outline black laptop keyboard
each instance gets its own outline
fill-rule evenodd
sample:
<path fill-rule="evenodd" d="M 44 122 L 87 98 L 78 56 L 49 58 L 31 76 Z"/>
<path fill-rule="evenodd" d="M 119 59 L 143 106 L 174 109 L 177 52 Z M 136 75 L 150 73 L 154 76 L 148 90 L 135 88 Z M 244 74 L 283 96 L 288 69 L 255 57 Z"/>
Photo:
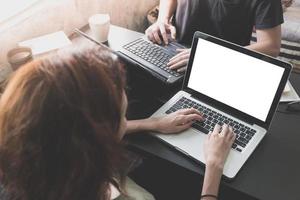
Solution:
<path fill-rule="evenodd" d="M 168 73 L 176 77 L 182 76 L 181 75 L 181 74 L 175 71 L 168 68 L 167 64 L 172 56 L 166 53 L 163 48 L 159 47 L 159 46 L 152 43 L 141 38 L 139 39 L 134 41 L 124 46 L 123 47 L 123 48 L 139 57 L 148 62 L 158 67 Z"/>
<path fill-rule="evenodd" d="M 191 100 L 184 97 L 183 97 L 175 103 L 171 108 L 166 111 L 166 114 L 168 114 L 184 108 L 194 108 L 200 111 L 203 115 L 205 119 L 205 120 L 201 122 L 197 121 L 198 122 L 193 123 L 192 127 L 206 134 L 207 134 L 214 129 L 215 125 L 218 124 L 222 126 L 223 124 L 227 124 L 232 127 L 236 135 L 236 139 L 233 145 L 231 147 L 239 152 L 242 152 L 249 142 L 252 139 L 256 132 L 256 130 L 252 129 L 249 127 L 230 118 L 219 113 Z"/>

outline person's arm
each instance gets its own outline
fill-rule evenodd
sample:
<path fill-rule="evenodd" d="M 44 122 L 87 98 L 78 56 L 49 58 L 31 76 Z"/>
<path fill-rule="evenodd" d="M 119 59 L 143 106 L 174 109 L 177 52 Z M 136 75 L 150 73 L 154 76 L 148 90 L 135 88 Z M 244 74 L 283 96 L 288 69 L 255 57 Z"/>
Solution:
<path fill-rule="evenodd" d="M 155 125 L 157 122 L 156 123 L 157 118 L 146 118 L 148 119 L 132 120 L 127 121 L 127 125 L 126 134 L 136 133 L 142 131 L 149 131 L 154 130 Z"/>
<path fill-rule="evenodd" d="M 159 9 L 159 13 L 158 20 L 159 22 L 163 22 L 168 24 L 171 23 L 171 19 L 175 11 L 177 4 L 177 0 L 160 0 Z"/>
<path fill-rule="evenodd" d="M 256 30 L 257 36 L 257 43 L 252 44 L 248 46 L 246 46 L 246 48 L 260 52 L 271 56 L 276 57 L 279 55 L 281 44 L 281 25 L 279 25 L 273 28 L 260 30 Z"/>
<path fill-rule="evenodd" d="M 218 192 L 224 166 L 232 145 L 235 139 L 235 135 L 233 132 L 232 128 L 227 125 L 222 126 L 222 132 L 220 125 L 216 125 L 213 132 L 209 134 L 205 142 L 204 147 L 206 166 L 201 196 L 201 200 L 215 200 L 218 195 Z"/>
<path fill-rule="evenodd" d="M 168 44 L 168 39 L 167 34 L 170 33 L 173 40 L 174 39 L 176 38 L 176 31 L 175 27 L 171 24 L 171 19 L 176 9 L 177 5 L 177 0 L 160 0 L 159 10 L 159 14 L 157 22 L 152 25 L 147 29 L 145 33 L 149 40 L 155 43 L 162 44 L 162 41 L 160 37 L 161 36 L 165 44 Z"/>
<path fill-rule="evenodd" d="M 203 120 L 202 115 L 198 110 L 194 109 L 185 109 L 166 115 L 162 117 L 150 118 L 138 120 L 133 120 L 127 121 L 127 125 L 126 134 L 136 133 L 142 131 L 153 131 L 167 134 L 172 133 L 177 133 L 189 128 L 190 128 L 193 123 L 198 120 L 199 121 Z"/>
<path fill-rule="evenodd" d="M 218 196 L 218 193 L 221 179 L 222 175 L 223 169 L 213 164 L 207 164 L 206 167 L 204 179 L 202 191 L 202 195 L 204 195 L 208 194 Z M 202 200 L 205 199 L 214 199 L 211 197 L 203 197 Z"/>
<path fill-rule="evenodd" d="M 260 30 L 256 30 L 257 34 L 257 43 L 252 44 L 248 46 L 246 46 L 246 48 L 266 54 L 270 56 L 276 57 L 279 55 L 281 44 L 281 27 L 280 25 L 273 28 Z M 168 64 L 169 68 L 178 72 L 183 72 L 186 70 L 190 55 L 190 49 L 179 49 L 178 51 L 179 53 L 172 58 L 170 60 Z"/>
<path fill-rule="evenodd" d="M 246 48 L 266 54 L 270 56 L 276 57 L 279 55 L 281 44 L 281 27 L 280 25 L 273 28 L 260 30 L 256 30 L 257 34 L 257 43 L 256 43 L 246 46 Z M 172 58 L 170 60 L 168 64 L 169 68 L 178 72 L 183 72 L 186 70 L 190 55 L 190 49 L 179 49 L 178 51 L 179 53 Z"/>

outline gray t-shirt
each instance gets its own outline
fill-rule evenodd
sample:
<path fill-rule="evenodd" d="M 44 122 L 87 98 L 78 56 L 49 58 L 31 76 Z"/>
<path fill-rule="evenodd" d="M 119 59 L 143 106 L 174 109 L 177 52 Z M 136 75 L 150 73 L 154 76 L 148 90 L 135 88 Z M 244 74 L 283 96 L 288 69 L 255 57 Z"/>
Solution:
<path fill-rule="evenodd" d="M 187 45 L 191 45 L 192 38 L 195 31 L 200 31 L 223 39 L 240 45 L 245 46 L 249 44 L 253 27 L 257 29 L 268 29 L 279 25 L 283 23 L 283 12 L 280 0 L 177 0 L 178 2 L 177 8 L 174 19 L 174 22 L 177 29 L 177 35 L 179 42 Z"/>

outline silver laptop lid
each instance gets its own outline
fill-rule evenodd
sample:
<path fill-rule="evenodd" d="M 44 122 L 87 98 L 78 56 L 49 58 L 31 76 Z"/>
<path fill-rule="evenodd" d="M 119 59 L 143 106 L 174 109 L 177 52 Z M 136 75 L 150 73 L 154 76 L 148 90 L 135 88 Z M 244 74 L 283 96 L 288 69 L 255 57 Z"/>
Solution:
<path fill-rule="evenodd" d="M 257 124 L 268 129 L 282 93 L 291 71 L 291 65 L 262 54 L 248 50 L 242 47 L 208 35 L 197 31 L 194 36 L 190 59 L 184 81 L 183 90 L 187 91 L 196 97 L 215 107 L 241 119 L 251 124 Z"/>

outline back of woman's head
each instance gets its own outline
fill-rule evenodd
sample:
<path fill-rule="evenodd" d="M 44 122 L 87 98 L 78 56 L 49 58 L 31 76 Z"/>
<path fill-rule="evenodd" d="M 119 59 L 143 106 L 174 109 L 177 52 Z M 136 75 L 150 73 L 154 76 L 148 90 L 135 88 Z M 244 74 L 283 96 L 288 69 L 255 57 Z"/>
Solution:
<path fill-rule="evenodd" d="M 116 57 L 109 52 L 98 47 L 89 47 L 60 53 L 51 57 L 40 59 L 24 66 L 15 73 L 8 83 L 0 101 L 0 170 L 2 174 L 1 180 L 11 199 L 29 200 L 42 199 L 107 199 L 108 184 L 113 176 L 121 158 L 118 132 L 120 124 L 122 108 L 122 99 L 124 83 L 124 74 Z"/>

